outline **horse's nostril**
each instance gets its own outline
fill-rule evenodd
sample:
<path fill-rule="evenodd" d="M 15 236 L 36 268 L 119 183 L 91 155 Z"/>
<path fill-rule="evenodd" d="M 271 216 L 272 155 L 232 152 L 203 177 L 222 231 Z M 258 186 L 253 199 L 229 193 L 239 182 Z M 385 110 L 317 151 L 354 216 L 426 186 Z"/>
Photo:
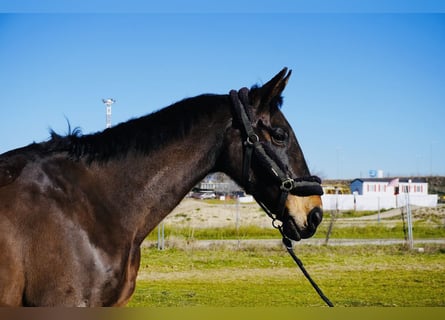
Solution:
<path fill-rule="evenodd" d="M 321 208 L 315 207 L 317 208 L 313 208 L 309 214 L 308 219 L 310 224 L 316 227 L 321 223 L 323 216 L 323 212 Z"/>

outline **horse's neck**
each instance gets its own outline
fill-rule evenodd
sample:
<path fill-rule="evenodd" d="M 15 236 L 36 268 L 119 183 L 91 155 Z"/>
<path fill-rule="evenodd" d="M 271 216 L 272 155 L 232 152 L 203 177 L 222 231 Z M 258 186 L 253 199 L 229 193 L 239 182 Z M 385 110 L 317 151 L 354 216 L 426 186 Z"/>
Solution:
<path fill-rule="evenodd" d="M 203 132 L 201 128 L 192 129 L 189 134 L 180 141 L 170 143 L 165 147 L 146 155 L 131 153 L 125 158 L 112 161 L 106 165 L 95 165 L 95 176 L 102 181 L 102 186 L 107 193 L 106 197 L 117 208 L 122 209 L 115 214 L 122 215 L 121 220 L 125 221 L 126 227 L 137 233 L 136 238 L 143 239 L 164 217 L 170 213 L 190 190 L 213 169 L 223 143 L 223 135 L 225 130 L 224 121 L 220 121 L 208 132 Z"/>

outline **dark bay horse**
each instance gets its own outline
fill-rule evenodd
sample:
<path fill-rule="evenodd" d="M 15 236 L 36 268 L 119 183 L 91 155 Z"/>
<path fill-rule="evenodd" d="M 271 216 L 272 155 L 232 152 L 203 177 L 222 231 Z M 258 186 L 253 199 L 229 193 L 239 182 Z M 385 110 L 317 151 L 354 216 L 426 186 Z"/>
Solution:
<path fill-rule="evenodd" d="M 175 207 L 192 188 L 210 172 L 219 171 L 226 173 L 242 186 L 279 221 L 286 236 L 295 240 L 312 236 L 322 219 L 320 181 L 315 177 L 311 177 L 303 155 L 293 131 L 280 110 L 282 100 L 281 96 L 291 73 L 285 68 L 264 85 L 247 88 L 224 95 L 203 95 L 181 101 L 150 115 L 135 119 L 91 135 L 82 135 L 75 130 L 66 136 L 59 136 L 53 132 L 50 140 L 0 154 L 0 306 L 121 306 L 128 302 L 133 292 L 140 261 L 140 245 L 145 238 Z"/>

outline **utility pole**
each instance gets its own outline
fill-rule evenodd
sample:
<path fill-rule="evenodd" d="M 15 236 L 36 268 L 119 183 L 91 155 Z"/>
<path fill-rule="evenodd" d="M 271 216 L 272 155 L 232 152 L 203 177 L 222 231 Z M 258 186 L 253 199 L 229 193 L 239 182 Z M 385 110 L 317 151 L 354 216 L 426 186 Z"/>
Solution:
<path fill-rule="evenodd" d="M 102 99 L 102 101 L 106 106 L 106 128 L 110 128 L 111 126 L 112 104 L 113 104 L 117 101 L 116 100 L 112 98 L 107 98 L 109 99 Z"/>
<path fill-rule="evenodd" d="M 408 237 L 408 246 L 411 251 L 414 247 L 413 238 L 413 232 L 412 215 L 410 203 L 410 199 L 411 179 L 409 179 L 408 184 L 408 186 L 406 194 L 406 205 L 407 217 Z"/>

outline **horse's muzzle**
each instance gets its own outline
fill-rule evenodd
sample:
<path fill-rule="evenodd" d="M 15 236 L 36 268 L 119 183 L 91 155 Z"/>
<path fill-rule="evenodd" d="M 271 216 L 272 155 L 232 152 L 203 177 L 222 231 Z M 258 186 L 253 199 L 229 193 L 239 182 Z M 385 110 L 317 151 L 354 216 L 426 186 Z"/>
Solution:
<path fill-rule="evenodd" d="M 289 215 L 287 217 L 283 222 L 283 226 L 282 226 L 284 234 L 291 239 L 295 241 L 312 237 L 315 233 L 318 226 L 321 222 L 323 217 L 323 212 L 322 208 L 318 207 L 314 207 L 309 213 L 307 217 L 307 222 L 304 227 L 298 226 L 293 217 Z"/>

